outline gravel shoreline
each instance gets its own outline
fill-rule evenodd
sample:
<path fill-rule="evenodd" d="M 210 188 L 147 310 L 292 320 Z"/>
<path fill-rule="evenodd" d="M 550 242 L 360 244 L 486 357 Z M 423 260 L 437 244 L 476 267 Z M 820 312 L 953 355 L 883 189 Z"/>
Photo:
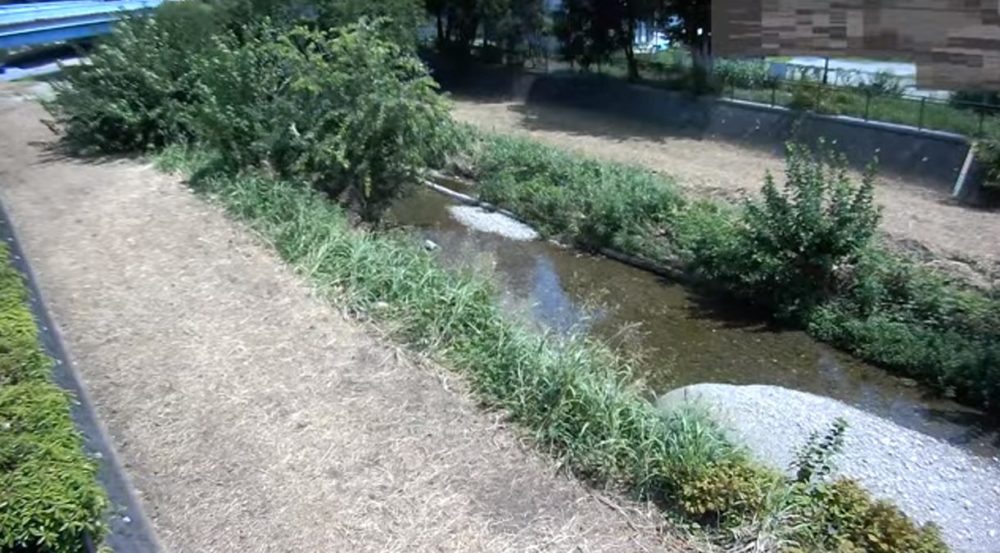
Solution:
<path fill-rule="evenodd" d="M 661 397 L 657 404 L 665 409 L 686 401 L 706 405 L 718 420 L 729 429 L 734 440 L 746 445 L 757 458 L 780 469 L 788 469 L 796 451 L 813 431 L 827 431 L 838 416 L 848 421 L 843 452 L 834 458 L 836 473 L 856 479 L 877 497 L 892 500 L 917 522 L 936 522 L 946 541 L 956 553 L 997 553 L 1000 549 L 1000 459 L 987 460 L 970 455 L 948 444 L 831 399 L 774 386 L 740 386 L 717 384 L 698 384 L 677 389 Z"/>
<path fill-rule="evenodd" d="M 489 211 L 479 207 L 460 205 L 448 206 L 449 212 L 459 223 L 479 231 L 493 233 L 503 236 L 512 240 L 523 241 L 531 241 L 539 238 L 538 233 L 532 228 L 501 213 Z"/>

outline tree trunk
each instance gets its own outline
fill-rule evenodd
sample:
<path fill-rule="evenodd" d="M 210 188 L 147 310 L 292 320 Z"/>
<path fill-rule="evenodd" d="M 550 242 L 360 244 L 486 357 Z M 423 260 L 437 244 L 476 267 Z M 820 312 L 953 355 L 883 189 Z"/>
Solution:
<path fill-rule="evenodd" d="M 627 23 L 627 36 L 625 37 L 624 52 L 627 60 L 628 78 L 631 81 L 638 81 L 640 77 L 634 51 L 635 33 L 635 20 L 629 19 Z"/>
<path fill-rule="evenodd" d="M 439 48 L 444 44 L 445 38 L 445 33 L 442 13 L 439 9 L 436 14 L 436 21 L 437 39 L 436 41 Z"/>

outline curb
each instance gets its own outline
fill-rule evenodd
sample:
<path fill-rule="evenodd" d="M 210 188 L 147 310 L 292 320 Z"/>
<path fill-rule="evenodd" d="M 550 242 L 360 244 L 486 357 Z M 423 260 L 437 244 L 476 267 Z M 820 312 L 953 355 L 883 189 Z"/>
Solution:
<path fill-rule="evenodd" d="M 103 543 L 95 544 L 88 538 L 83 548 L 89 553 L 97 553 L 104 544 L 117 553 L 160 553 L 164 551 L 157 539 L 148 518 L 143 511 L 136 491 L 132 485 L 95 411 L 94 406 L 81 377 L 68 356 L 58 329 L 49 316 L 42 294 L 5 208 L 0 203 L 0 239 L 7 243 L 10 250 L 12 266 L 24 276 L 29 296 L 29 307 L 38 325 L 39 338 L 46 354 L 53 359 L 53 379 L 56 384 L 74 395 L 71 410 L 72 419 L 84 438 L 84 448 L 98 463 L 98 480 L 104 488 L 112 505 L 106 521 L 109 531 Z"/>

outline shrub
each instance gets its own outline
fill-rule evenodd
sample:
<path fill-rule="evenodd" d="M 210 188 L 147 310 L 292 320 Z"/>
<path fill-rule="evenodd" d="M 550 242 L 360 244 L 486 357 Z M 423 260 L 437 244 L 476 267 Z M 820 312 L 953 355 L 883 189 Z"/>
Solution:
<path fill-rule="evenodd" d="M 317 0 L 315 4 L 317 15 L 317 23 L 321 29 L 331 29 L 354 23 L 363 18 L 383 21 L 381 32 L 384 37 L 405 50 L 414 50 L 418 40 L 418 31 L 427 20 L 422 0 L 381 0 L 374 2 L 370 0 Z"/>
<path fill-rule="evenodd" d="M 109 153 L 141 151 L 192 138 L 190 124 L 191 107 L 197 102 L 197 78 L 191 63 L 204 55 L 223 22 L 213 5 L 195 1 L 165 2 L 155 13 L 155 17 L 130 19 L 119 24 L 109 38 L 97 47 L 86 64 L 66 70 L 64 80 L 54 82 L 55 100 L 44 104 L 63 129 L 68 144 L 83 153 Z"/>
<path fill-rule="evenodd" d="M 782 482 L 781 476 L 774 471 L 755 465 L 727 461 L 710 465 L 682 484 L 679 496 L 679 505 L 686 515 L 702 522 L 725 526 L 734 526 L 745 523 L 747 519 L 757 516 L 766 511 L 769 497 L 777 491 Z"/>
<path fill-rule="evenodd" d="M 723 86 L 752 89 L 761 88 L 769 88 L 777 85 L 778 79 L 772 75 L 769 68 L 770 64 L 763 60 L 744 60 L 718 59 L 713 63 L 712 70 L 713 75 Z"/>
<path fill-rule="evenodd" d="M 69 396 L 49 381 L 51 363 L 41 350 L 35 325 L 27 305 L 27 292 L 19 275 L 8 263 L 8 250 L 0 244 L 0 390 L 0 552 L 17 552 L 76 553 L 84 551 L 85 535 L 99 543 L 104 531 L 103 516 L 108 502 L 95 479 L 96 465 L 84 454 L 82 441 L 71 420 Z"/>
<path fill-rule="evenodd" d="M 829 551 L 850 551 L 880 553 L 944 553 L 950 550 L 941 538 L 938 529 L 932 524 L 917 526 L 896 507 L 888 502 L 874 500 L 871 495 L 853 480 L 839 479 L 829 483 L 822 483 L 805 490 L 800 490 L 796 499 L 798 539 L 806 543 L 817 544 Z"/>
<path fill-rule="evenodd" d="M 68 396 L 52 384 L 43 381 L 4 386 L 0 389 L 0 498 L 0 552 L 43 551 L 50 553 L 83 553 L 85 535 L 99 542 L 104 531 L 103 517 L 107 504 L 103 491 L 96 483 L 96 466 L 83 452 L 82 443 L 69 415 L 70 405 Z"/>
<path fill-rule="evenodd" d="M 366 21 L 328 32 L 299 27 L 287 32 L 269 30 L 240 44 L 219 38 L 214 55 L 194 60 L 202 82 L 202 101 L 195 120 L 199 138 L 218 152 L 230 167 L 265 166 L 286 177 L 294 176 L 354 205 L 366 219 L 373 219 L 414 180 L 415 173 L 428 164 L 438 163 L 451 144 L 448 108 L 422 63 L 382 36 L 380 22 Z"/>
<path fill-rule="evenodd" d="M 786 163 L 786 178 L 783 189 L 779 189 L 772 175 L 767 174 L 761 198 L 747 203 L 742 217 L 740 234 L 730 259 L 723 258 L 724 264 L 711 267 L 710 275 L 725 281 L 734 292 L 773 308 L 782 317 L 799 317 L 832 295 L 835 290 L 837 271 L 856 262 L 860 253 L 869 243 L 877 228 L 879 212 L 873 201 L 874 173 L 869 170 L 858 187 L 853 185 L 846 171 L 846 160 L 823 151 L 815 155 L 795 145 L 789 147 Z"/>
<path fill-rule="evenodd" d="M 976 158 L 985 169 L 986 173 L 985 184 L 991 187 L 1000 187 L 1000 140 L 993 138 L 985 138 L 976 141 L 973 146 Z"/>
<path fill-rule="evenodd" d="M 964 289 L 921 267 L 870 247 L 859 258 L 858 262 L 849 272 L 835 298 L 813 312 L 808 319 L 809 330 L 818 337 L 852 351 L 861 356 L 919 379 L 941 390 L 952 391 L 964 401 L 995 410 L 1000 386 L 1000 303 L 975 290 Z"/>
<path fill-rule="evenodd" d="M 22 283 L 20 274 L 7 262 L 8 253 L 6 247 L 0 244 L 0 389 L 6 386 L 28 381 L 37 381 L 45 378 L 49 370 L 49 360 L 38 347 L 36 326 L 30 311 L 24 308 L 28 301 L 27 292 Z"/>

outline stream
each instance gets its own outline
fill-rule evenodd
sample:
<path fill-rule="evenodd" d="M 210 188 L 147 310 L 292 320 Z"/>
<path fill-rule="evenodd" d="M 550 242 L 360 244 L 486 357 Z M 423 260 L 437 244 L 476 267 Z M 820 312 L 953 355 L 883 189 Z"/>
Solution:
<path fill-rule="evenodd" d="M 392 206 L 388 218 L 394 223 L 412 228 L 421 238 L 436 243 L 435 254 L 448 266 L 470 269 L 496 282 L 503 305 L 508 312 L 556 333 L 587 332 L 625 353 L 637 355 L 638 376 L 658 395 L 682 386 L 704 382 L 775 385 L 830 397 L 984 457 L 1000 457 L 1000 433 L 979 411 L 931 394 L 907 379 L 899 378 L 812 339 L 804 332 L 773 327 L 761 313 L 756 313 L 741 303 L 701 295 L 685 286 L 607 258 L 588 255 L 543 240 L 516 241 L 494 233 L 474 230 L 458 222 L 450 212 L 451 200 L 425 188 Z"/>

